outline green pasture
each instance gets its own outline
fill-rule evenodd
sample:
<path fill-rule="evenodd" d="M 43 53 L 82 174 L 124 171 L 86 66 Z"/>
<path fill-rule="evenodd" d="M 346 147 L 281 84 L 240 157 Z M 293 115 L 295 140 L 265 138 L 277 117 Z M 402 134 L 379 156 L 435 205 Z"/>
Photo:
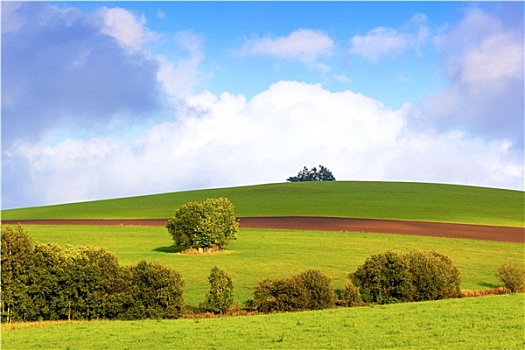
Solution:
<path fill-rule="evenodd" d="M 18 323 L 2 326 L 2 349 L 238 349 L 456 349 L 521 349 L 525 348 L 524 335 L 524 294 L 510 295 L 379 306 L 239 317 L 204 319 L 68 322 Z"/>
<path fill-rule="evenodd" d="M 121 265 L 133 265 L 143 259 L 159 262 L 181 273 L 186 282 L 185 293 L 186 303 L 196 306 L 203 301 L 207 287 L 207 278 L 213 265 L 223 269 L 231 275 L 234 283 L 236 301 L 241 304 L 252 297 L 252 292 L 257 282 L 266 277 L 273 278 L 288 277 L 312 268 L 319 269 L 333 279 L 335 289 L 342 288 L 348 274 L 353 271 L 371 255 L 389 250 L 401 251 L 420 250 L 435 250 L 450 256 L 463 275 L 462 289 L 476 290 L 499 286 L 493 272 L 505 262 L 524 263 L 523 244 L 485 241 L 383 234 L 289 230 L 241 229 L 237 240 L 230 243 L 225 252 L 211 255 L 182 255 L 172 244 L 171 236 L 164 227 L 118 226 L 67 226 L 27 225 L 26 229 L 35 242 L 96 246 L 105 248 L 117 256 Z"/>
<path fill-rule="evenodd" d="M 517 191 L 467 186 L 421 183 L 336 181 L 323 182 L 285 183 L 179 192 L 126 198 L 2 211 L 2 219 L 7 220 L 69 218 L 166 218 L 171 217 L 177 207 L 189 201 L 215 197 L 227 197 L 235 204 L 237 216 L 317 216 L 394 219 L 467 223 L 524 227 L 524 191 Z"/>

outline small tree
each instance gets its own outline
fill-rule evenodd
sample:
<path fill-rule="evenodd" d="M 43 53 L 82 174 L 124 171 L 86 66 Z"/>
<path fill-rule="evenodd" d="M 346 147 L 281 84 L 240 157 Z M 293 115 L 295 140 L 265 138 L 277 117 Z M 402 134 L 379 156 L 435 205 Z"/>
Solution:
<path fill-rule="evenodd" d="M 225 272 L 216 267 L 214 267 L 211 271 L 210 275 L 208 279 L 209 283 L 209 288 L 205 303 L 206 310 L 216 313 L 225 313 L 233 303 L 233 283 L 231 277 Z"/>
<path fill-rule="evenodd" d="M 330 170 L 323 166 L 319 164 L 319 171 L 315 166 L 310 170 L 305 166 L 298 174 L 297 176 L 288 178 L 286 182 L 296 182 L 319 181 L 334 181 L 336 180 Z"/>
<path fill-rule="evenodd" d="M 254 298 L 253 305 L 259 312 L 267 313 L 272 312 L 299 311 L 308 309 L 309 295 L 303 281 L 297 276 L 292 276 L 294 277 L 274 280 L 266 279 L 260 280 L 254 291 Z"/>
<path fill-rule="evenodd" d="M 351 280 L 348 280 L 344 286 L 341 292 L 339 304 L 342 306 L 349 307 L 358 306 L 363 304 L 362 298 L 358 288 L 353 284 Z"/>
<path fill-rule="evenodd" d="M 239 225 L 234 215 L 234 205 L 226 198 L 220 198 L 216 199 L 208 199 L 201 201 L 190 202 L 183 205 L 176 210 L 175 216 L 168 221 L 166 226 L 174 241 L 175 245 L 189 248 L 202 249 L 205 251 L 216 249 L 221 249 L 228 244 L 231 239 L 236 239 L 239 227 Z"/>

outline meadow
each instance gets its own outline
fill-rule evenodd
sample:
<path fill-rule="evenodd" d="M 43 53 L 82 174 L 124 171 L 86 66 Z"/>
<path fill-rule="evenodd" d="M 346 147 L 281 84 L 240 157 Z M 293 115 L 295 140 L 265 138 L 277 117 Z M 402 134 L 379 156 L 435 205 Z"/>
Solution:
<path fill-rule="evenodd" d="M 349 272 L 354 272 L 357 266 L 363 264 L 368 256 L 389 250 L 404 252 L 416 249 L 438 251 L 449 256 L 462 273 L 462 289 L 477 290 L 499 286 L 494 273 L 499 266 L 507 262 L 524 263 L 523 244 L 446 238 L 364 233 L 257 229 L 241 229 L 237 240 L 231 242 L 222 253 L 206 255 L 190 255 L 180 254 L 180 249 L 173 246 L 171 237 L 164 227 L 120 226 L 77 226 L 27 225 L 26 229 L 35 242 L 96 246 L 105 248 L 117 256 L 121 265 L 134 265 L 142 259 L 159 262 L 181 273 L 186 282 L 185 299 L 188 304 L 196 306 L 203 301 L 207 286 L 207 276 L 215 265 L 231 274 L 234 284 L 236 301 L 241 304 L 252 297 L 252 291 L 258 281 L 265 277 L 274 278 L 289 277 L 311 268 L 319 269 L 332 278 L 336 289 L 342 288 Z"/>
<path fill-rule="evenodd" d="M 236 215 L 240 217 L 259 216 L 314 216 L 391 219 L 448 222 L 524 227 L 524 192 L 518 191 L 455 185 L 420 183 L 348 181 L 335 181 L 333 182 L 313 182 L 272 184 L 179 192 L 106 200 L 7 210 L 2 211 L 2 220 L 73 218 L 170 218 L 177 207 L 189 201 L 202 200 L 207 198 L 228 197 L 236 207 Z"/>
<path fill-rule="evenodd" d="M 4 324 L 2 328 L 2 349 L 162 349 L 173 347 L 183 349 L 262 349 L 349 348 L 372 349 L 382 348 L 499 349 L 524 349 L 524 294 L 516 294 L 426 302 L 265 315 L 203 319 L 67 322 L 40 322 Z M 462 290 L 481 290 L 500 286 L 494 275 L 497 268 L 507 262 L 525 264 L 523 244 L 474 240 L 370 233 L 256 229 L 241 229 L 237 240 L 230 243 L 223 253 L 204 255 L 180 255 L 165 227 L 121 226 L 78 226 L 26 225 L 26 229 L 35 242 L 104 247 L 117 256 L 121 265 L 133 265 L 142 260 L 159 262 L 181 273 L 186 282 L 184 297 L 188 305 L 195 306 L 204 301 L 208 276 L 212 267 L 217 266 L 230 274 L 234 284 L 235 302 L 240 306 L 250 298 L 257 282 L 263 278 L 288 277 L 314 267 L 331 277 L 336 290 L 341 289 L 350 274 L 371 255 L 386 251 L 435 250 L 449 256 L 462 273 Z M 235 204 L 237 216 L 320 216 L 434 221 L 524 227 L 524 193 L 520 191 L 438 184 L 369 182 L 337 182 L 289 183 L 191 191 L 2 211 L 2 220 L 74 218 L 169 218 L 182 203 L 213 197 L 227 197 Z"/>
<path fill-rule="evenodd" d="M 398 304 L 391 305 L 251 316 L 203 319 L 68 322 L 22 323 L 4 325 L 2 332 L 2 349 L 13 349 L 231 349 L 442 349 L 523 349 L 525 345 L 523 315 L 525 304 L 524 294 L 474 298 L 452 299 L 441 301 Z"/>

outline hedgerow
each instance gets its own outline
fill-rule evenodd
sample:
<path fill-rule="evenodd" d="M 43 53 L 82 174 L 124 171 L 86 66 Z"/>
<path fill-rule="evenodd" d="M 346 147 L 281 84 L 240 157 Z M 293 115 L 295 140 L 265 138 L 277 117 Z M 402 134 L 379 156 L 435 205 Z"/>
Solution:
<path fill-rule="evenodd" d="M 106 319 L 175 318 L 181 317 L 184 304 L 182 296 L 184 283 L 180 274 L 169 268 L 156 263 L 140 262 L 137 266 L 127 267 L 120 267 L 117 258 L 103 248 L 67 246 L 63 249 L 55 244 L 37 244 L 31 248 L 31 239 L 21 226 L 14 228 L 2 225 L 1 288 L 1 300 L 2 322 L 74 319 L 78 320 L 102 318 Z"/>

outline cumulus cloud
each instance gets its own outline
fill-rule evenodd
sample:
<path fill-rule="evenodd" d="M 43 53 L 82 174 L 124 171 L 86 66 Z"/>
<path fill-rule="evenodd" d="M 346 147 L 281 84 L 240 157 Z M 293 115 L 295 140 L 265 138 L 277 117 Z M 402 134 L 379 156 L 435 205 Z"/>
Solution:
<path fill-rule="evenodd" d="M 71 129 L 87 130 L 114 123 L 116 119 L 125 116 L 132 122 L 139 120 L 159 107 L 159 84 L 157 80 L 158 62 L 140 52 L 130 52 L 121 47 L 120 42 L 114 36 L 104 35 L 95 16 L 86 16 L 74 10 L 64 9 L 41 3 L 24 3 L 13 11 L 18 19 L 18 25 L 7 32 L 2 32 L 2 145 L 5 150 L 17 139 L 33 139 L 45 136 L 46 132 L 59 125 L 70 124 Z M 125 36 L 124 32 L 118 34 L 122 40 Z M 6 19 L 3 12 L 2 20 Z M 136 42 L 131 40 L 130 45 Z"/>
<path fill-rule="evenodd" d="M 488 14 L 476 7 L 468 9 L 462 21 L 438 38 L 438 47 L 443 54 L 450 84 L 449 88 L 429 97 L 424 106 L 425 124 L 437 126 L 440 130 L 455 129 L 477 136 L 495 140 L 500 139 L 506 140 L 523 156 L 524 112 L 524 47 L 523 24 L 508 26 L 503 19 Z M 523 6 L 517 3 L 508 6 Z"/>
<path fill-rule="evenodd" d="M 335 45 L 333 40 L 327 35 L 321 31 L 309 29 L 299 29 L 294 31 L 287 36 L 280 36 L 276 37 L 270 36 L 248 40 L 241 49 L 241 53 L 247 55 L 266 55 L 280 58 L 296 60 L 303 63 L 310 64 L 316 63 L 321 56 L 330 55 L 333 50 Z"/>
<path fill-rule="evenodd" d="M 350 52 L 361 56 L 372 61 L 378 61 L 383 56 L 401 53 L 409 48 L 416 48 L 426 40 L 428 35 L 428 29 L 426 25 L 426 16 L 422 14 L 415 14 L 412 19 L 399 30 L 394 28 L 386 27 L 377 27 L 370 30 L 364 35 L 354 35 L 350 41 L 351 47 Z"/>
<path fill-rule="evenodd" d="M 413 130 L 407 123 L 414 107 L 407 105 L 399 110 L 390 110 L 380 102 L 351 91 L 331 92 L 321 86 L 292 81 L 280 81 L 249 100 L 243 96 L 224 93 L 218 96 L 209 93 L 193 96 L 183 108 L 179 109 L 177 118 L 148 128 L 128 142 L 105 138 L 71 139 L 52 146 L 27 142 L 12 149 L 9 158 L 26 167 L 33 180 L 22 193 L 31 193 L 34 204 L 91 199 L 169 191 L 283 181 L 305 165 L 323 164 L 331 169 L 339 180 L 376 179 L 427 181 L 440 181 L 520 188 L 523 175 L 523 164 L 519 163 L 504 142 L 487 142 L 455 132 L 433 133 Z"/>

